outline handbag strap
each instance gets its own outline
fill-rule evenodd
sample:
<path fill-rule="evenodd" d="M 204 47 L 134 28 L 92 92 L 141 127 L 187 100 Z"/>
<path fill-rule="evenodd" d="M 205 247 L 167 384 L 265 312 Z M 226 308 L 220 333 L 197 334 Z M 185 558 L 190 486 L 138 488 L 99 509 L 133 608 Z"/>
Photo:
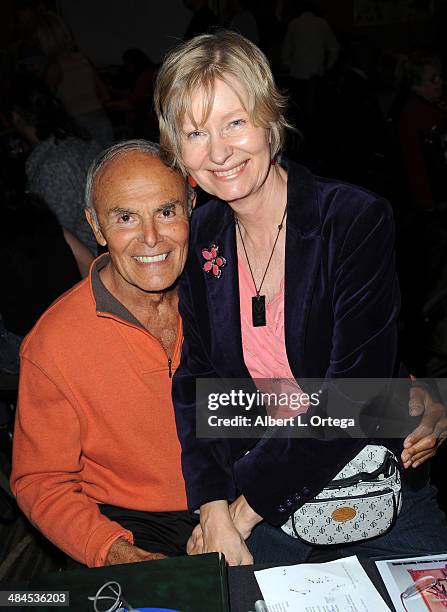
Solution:
<path fill-rule="evenodd" d="M 372 472 L 360 472 L 344 479 L 333 480 L 325 486 L 325 489 L 337 489 L 341 487 L 351 486 L 360 482 L 365 482 L 376 480 L 383 473 L 385 477 L 389 477 L 398 467 L 397 461 L 393 454 L 389 451 L 387 451 L 383 462 L 377 469 Z"/>

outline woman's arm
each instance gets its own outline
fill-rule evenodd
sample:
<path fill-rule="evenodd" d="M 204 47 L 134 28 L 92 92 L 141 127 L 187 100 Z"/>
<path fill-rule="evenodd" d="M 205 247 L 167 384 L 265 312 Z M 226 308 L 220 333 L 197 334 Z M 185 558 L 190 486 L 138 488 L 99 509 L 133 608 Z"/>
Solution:
<path fill-rule="evenodd" d="M 179 309 L 182 319 L 184 338 L 180 364 L 173 378 L 173 398 L 177 430 L 182 447 L 182 465 L 186 486 L 189 508 L 195 510 L 207 503 L 218 500 L 233 500 L 236 496 L 236 488 L 233 476 L 231 453 L 228 440 L 220 438 L 196 438 L 196 378 L 218 378 L 218 374 L 213 369 L 208 359 L 199 334 L 193 310 L 189 276 L 187 267 L 184 272 L 179 285 Z"/>
<path fill-rule="evenodd" d="M 88 275 L 90 266 L 94 258 L 92 254 L 88 248 L 75 236 L 67 229 L 63 228 L 63 232 L 65 240 L 69 246 L 76 260 L 82 278 L 84 278 Z"/>
<path fill-rule="evenodd" d="M 173 383 L 173 395 L 178 435 L 182 445 L 182 465 L 185 482 L 189 509 L 200 509 L 200 524 L 195 529 L 188 543 L 187 550 L 190 555 L 216 551 L 223 552 L 227 561 L 231 565 L 251 564 L 253 560 L 245 544 L 244 539 L 235 527 L 229 511 L 228 502 L 233 500 L 237 494 L 232 471 L 232 459 L 228 440 L 217 438 L 196 438 L 196 377 L 218 378 L 217 374 L 212 368 L 208 360 L 197 328 L 193 311 L 187 268 L 180 283 L 179 292 L 179 308 L 182 318 L 184 334 L 181 363 L 174 376 Z"/>

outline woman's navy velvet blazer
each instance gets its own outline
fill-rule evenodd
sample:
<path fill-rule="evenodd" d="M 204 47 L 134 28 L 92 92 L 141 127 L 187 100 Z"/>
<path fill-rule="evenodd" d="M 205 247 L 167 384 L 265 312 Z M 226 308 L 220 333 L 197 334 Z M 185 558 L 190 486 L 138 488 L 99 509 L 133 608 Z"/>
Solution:
<path fill-rule="evenodd" d="M 290 162 L 285 165 L 288 171 L 285 276 L 285 335 L 287 355 L 292 372 L 298 380 L 309 378 L 388 378 L 395 373 L 397 346 L 397 323 L 400 301 L 394 258 L 394 227 L 391 208 L 387 202 L 358 187 L 316 177 L 299 165 Z M 235 225 L 233 211 L 225 202 L 214 200 L 193 212 L 189 256 L 180 284 L 180 308 L 184 329 L 184 341 L 181 362 L 173 381 L 173 396 L 178 433 L 182 447 L 182 465 L 190 508 L 195 509 L 204 503 L 219 499 L 233 500 L 241 491 L 255 511 L 274 525 L 283 523 L 288 516 L 321 490 L 366 443 L 365 439 L 261 439 L 246 453 L 254 441 L 196 438 L 196 377 L 244 378 L 250 376 L 244 362 L 241 338 Z M 220 278 L 204 272 L 202 250 L 214 243 L 219 246 L 219 252 L 227 261 Z"/>

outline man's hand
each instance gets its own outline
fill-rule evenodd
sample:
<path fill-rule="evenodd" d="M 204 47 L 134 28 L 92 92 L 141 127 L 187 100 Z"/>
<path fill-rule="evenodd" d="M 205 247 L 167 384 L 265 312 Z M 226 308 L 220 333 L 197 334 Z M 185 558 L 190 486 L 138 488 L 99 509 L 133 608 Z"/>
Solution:
<path fill-rule="evenodd" d="M 262 521 L 262 517 L 255 512 L 248 503 L 243 495 L 240 495 L 229 507 L 229 511 L 234 525 L 244 539 L 245 540 L 249 537 L 255 525 Z"/>
<path fill-rule="evenodd" d="M 167 558 L 166 556 L 160 553 L 153 553 L 144 550 L 131 544 L 122 538 L 118 538 L 112 545 L 106 558 L 105 565 L 111 565 L 161 559 Z"/>
<path fill-rule="evenodd" d="M 243 538 L 233 524 L 229 511 L 227 502 L 223 500 L 219 500 L 201 506 L 201 524 L 195 528 L 187 544 L 187 551 L 189 555 L 193 555 L 210 552 L 222 552 L 225 556 L 228 565 L 232 566 L 239 565 L 248 565 L 253 564 L 253 559 L 247 547 Z"/>
<path fill-rule="evenodd" d="M 422 387 L 413 386 L 410 390 L 409 412 L 411 416 L 418 416 L 422 415 L 422 419 L 419 425 L 412 433 L 408 435 L 404 442 L 404 449 L 401 455 L 404 467 L 407 468 L 411 466 L 415 468 L 434 456 L 438 447 L 445 439 L 447 435 L 447 410 L 441 403 L 434 401 L 428 391 Z"/>

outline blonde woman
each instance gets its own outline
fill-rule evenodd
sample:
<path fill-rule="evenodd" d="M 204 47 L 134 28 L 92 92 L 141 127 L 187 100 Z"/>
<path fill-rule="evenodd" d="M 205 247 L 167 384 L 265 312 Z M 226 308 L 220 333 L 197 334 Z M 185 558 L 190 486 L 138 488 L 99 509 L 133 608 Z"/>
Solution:
<path fill-rule="evenodd" d="M 387 378 L 395 375 L 399 294 L 394 264 L 392 212 L 387 202 L 360 188 L 312 176 L 307 170 L 280 157 L 288 124 L 284 117 L 285 100 L 276 87 L 267 60 L 256 46 L 236 33 L 223 31 L 197 37 L 173 50 L 164 61 L 157 78 L 155 96 L 162 145 L 170 152 L 173 165 L 181 168 L 192 185 L 198 184 L 214 198 L 193 214 L 189 254 L 178 297 L 185 335 L 181 364 L 173 381 L 173 394 L 189 507 L 200 512 L 200 524 L 189 539 L 189 554 L 221 550 L 231 565 L 259 562 L 305 561 L 313 547 L 288 536 L 279 528 L 293 512 L 315 496 L 368 441 L 364 439 L 306 439 L 262 438 L 256 442 L 237 439 L 202 439 L 196 436 L 196 378 L 360 378 Z M 428 484 L 416 491 L 405 485 L 403 508 L 392 530 L 374 540 L 341 546 L 339 555 L 403 554 L 447 549 L 447 529 Z M 398 441 L 394 440 L 394 450 L 400 454 Z"/>

